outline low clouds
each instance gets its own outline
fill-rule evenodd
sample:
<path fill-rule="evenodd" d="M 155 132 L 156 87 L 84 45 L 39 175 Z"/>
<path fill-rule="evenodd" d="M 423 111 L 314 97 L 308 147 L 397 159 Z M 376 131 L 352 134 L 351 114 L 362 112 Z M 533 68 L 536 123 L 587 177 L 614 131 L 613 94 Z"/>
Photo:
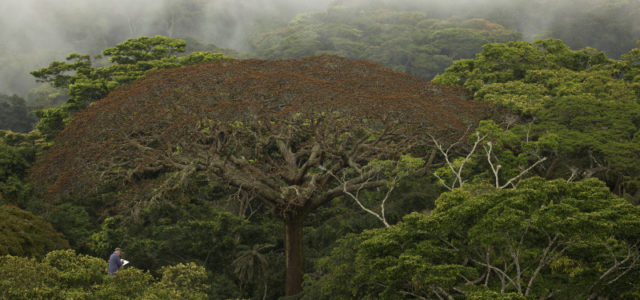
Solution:
<path fill-rule="evenodd" d="M 248 36 L 257 29 L 262 30 L 269 29 L 265 24 L 285 24 L 298 13 L 312 11 L 324 11 L 333 6 L 364 8 L 371 6 L 420 11 L 429 17 L 440 18 L 458 17 L 463 18 L 479 17 L 489 19 L 506 27 L 521 32 L 526 40 L 552 36 L 558 37 L 574 47 L 592 46 L 604 50 L 614 57 L 621 54 L 608 48 L 625 40 L 632 46 L 640 36 L 640 4 L 626 0 L 381 0 L 107 0 L 0 0 L 0 93 L 23 95 L 36 84 L 28 72 L 45 66 L 53 60 L 63 60 L 69 52 L 97 54 L 103 49 L 132 37 L 162 35 L 184 38 L 191 37 L 201 42 L 238 50 L 248 50 Z M 584 35 L 579 31 L 590 31 Z M 617 50 L 629 48 L 625 45 Z"/>
<path fill-rule="evenodd" d="M 178 37 L 193 37 L 205 43 L 211 43 L 223 47 L 241 49 L 246 48 L 246 35 L 258 21 L 276 21 L 285 22 L 299 13 L 312 10 L 326 10 L 331 0 L 301 1 L 297 0 L 96 0 L 1 0 L 0 5 L 0 48 L 0 93 L 23 95 L 36 84 L 28 72 L 47 65 L 54 60 L 63 60 L 68 53 L 73 52 L 96 54 L 103 49 L 132 37 L 162 35 Z"/>

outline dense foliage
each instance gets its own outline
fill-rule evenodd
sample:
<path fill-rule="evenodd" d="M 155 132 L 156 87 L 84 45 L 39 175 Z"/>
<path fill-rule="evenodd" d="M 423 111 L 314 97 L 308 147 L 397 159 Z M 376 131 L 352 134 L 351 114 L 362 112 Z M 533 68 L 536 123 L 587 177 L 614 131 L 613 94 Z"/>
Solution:
<path fill-rule="evenodd" d="M 449 298 L 463 295 L 471 299 L 490 299 L 500 295 L 509 299 L 546 298 L 634 298 L 640 295 L 637 279 L 640 274 L 640 209 L 611 194 L 606 186 L 594 178 L 572 183 L 561 180 L 547 181 L 541 178 L 532 178 L 521 182 L 517 189 L 499 189 L 486 185 L 471 185 L 442 194 L 436 201 L 436 206 L 431 215 L 415 213 L 405 216 L 402 222 L 390 228 L 368 231 L 345 238 L 322 263 L 324 272 L 320 278 L 309 282 L 304 295 L 309 299 L 382 298 L 386 299 L 425 298 Z"/>
<path fill-rule="evenodd" d="M 504 138 L 499 138 L 504 148 L 511 150 L 518 147 L 521 140 L 536 141 L 538 154 L 549 158 L 544 171 L 539 174 L 549 178 L 563 177 L 571 179 L 597 177 L 606 182 L 615 193 L 636 202 L 640 200 L 639 170 L 637 162 L 640 158 L 640 77 L 639 50 L 635 49 L 624 55 L 622 60 L 610 60 L 602 53 L 590 48 L 577 51 L 571 50 L 559 40 L 541 40 L 534 43 L 516 42 L 505 44 L 487 44 L 476 58 L 456 61 L 446 72 L 434 80 L 443 84 L 462 85 L 479 100 L 495 103 L 520 113 L 522 124 L 510 127 Z"/>
<path fill-rule="evenodd" d="M 62 238 L 62 235 L 55 230 L 45 219 L 12 205 L 0 205 L 0 255 L 28 256 L 37 257 L 42 257 L 51 250 L 68 248 L 68 242 Z"/>
<path fill-rule="evenodd" d="M 54 61 L 46 68 L 34 71 L 31 74 L 41 81 L 50 83 L 57 88 L 66 88 L 70 97 L 65 105 L 57 108 L 52 108 L 36 112 L 40 120 L 37 128 L 46 138 L 51 139 L 64 128 L 65 124 L 69 121 L 71 114 L 104 97 L 118 86 L 129 83 L 139 78 L 148 72 L 159 69 L 177 67 L 201 62 L 218 60 L 225 58 L 221 53 L 201 52 L 193 52 L 186 56 L 178 57 L 178 54 L 185 51 L 186 41 L 160 36 L 150 37 L 142 37 L 128 40 L 115 46 L 102 51 L 103 56 L 108 58 L 108 65 L 103 65 L 93 60 L 102 59 L 100 55 L 92 59 L 90 55 L 73 53 L 67 57 L 67 62 Z"/>
<path fill-rule="evenodd" d="M 0 131 L 0 204 L 9 204 L 25 206 L 30 192 L 30 187 L 25 179 L 27 170 L 35 160 L 37 152 L 41 149 L 43 143 L 37 133 L 32 133 L 26 134 L 7 131 Z"/>
<path fill-rule="evenodd" d="M 163 201 L 175 202 L 172 192 L 183 189 L 193 179 L 225 182 L 259 200 L 285 224 L 285 250 L 287 261 L 287 294 L 297 294 L 302 280 L 302 222 L 307 214 L 344 193 L 384 187 L 391 181 L 385 177 L 392 175 L 398 178 L 404 163 L 400 155 L 420 146 L 419 133 L 428 131 L 445 139 L 452 133 L 460 134 L 477 119 L 491 115 L 493 107 L 462 99 L 457 90 L 439 87 L 370 63 L 331 56 L 321 56 L 309 59 L 269 62 L 256 60 L 228 61 L 151 73 L 141 80 L 120 89 L 76 115 L 71 123 L 56 139 L 54 145 L 32 171 L 32 179 L 49 192 L 45 196 L 52 200 L 91 197 L 109 192 L 109 202 L 96 203 L 104 212 L 110 209 L 136 216 L 150 206 Z M 396 165 L 397 171 L 385 170 Z"/>
<path fill-rule="evenodd" d="M 28 132 L 32 129 L 35 122 L 35 116 L 31 114 L 24 100 L 16 95 L 11 96 L 0 94 L 0 130 L 9 130 L 17 132 Z"/>
<path fill-rule="evenodd" d="M 288 25 L 259 35 L 252 40 L 253 51 L 259 56 L 272 59 L 277 58 L 296 58 L 324 54 L 334 54 L 352 58 L 364 59 L 380 63 L 397 71 L 414 75 L 427 80 L 440 73 L 456 59 L 469 58 L 479 51 L 482 45 L 493 42 L 505 42 L 519 39 L 520 35 L 497 24 L 481 19 L 458 20 L 454 19 L 447 20 L 428 18 L 420 13 L 378 9 L 349 9 L 336 6 L 325 12 L 302 14 L 293 19 Z"/>
<path fill-rule="evenodd" d="M 0 298 L 5 299 L 207 299 L 207 294 L 209 287 L 206 283 L 207 275 L 204 268 L 193 263 L 175 265 L 162 267 L 161 278 L 155 278 L 147 272 L 127 266 L 114 277 L 105 274 L 107 265 L 105 260 L 81 254 L 77 254 L 72 250 L 59 250 L 48 253 L 42 260 L 8 255 L 0 257 L 0 271 L 3 275 L 0 279 Z"/>
<path fill-rule="evenodd" d="M 444 19 L 453 18 L 469 19 L 482 18 L 503 26 L 507 29 L 518 32 L 523 35 L 524 40 L 530 41 L 538 39 L 555 38 L 563 40 L 574 49 L 580 49 L 586 47 L 593 47 L 606 52 L 609 56 L 617 58 L 634 47 L 636 41 L 640 35 L 640 23 L 638 17 L 640 10 L 640 3 L 636 1 L 620 0 L 584 0 L 562 1 L 531 0 L 487 1 L 454 1 L 374 0 L 369 1 L 349 0 L 337 0 L 330 6 L 336 8 L 349 8 L 356 12 L 374 8 L 401 11 L 419 12 L 430 18 Z"/>
<path fill-rule="evenodd" d="M 42 84 L 22 97 L 0 95 L 0 130 L 0 158 L 0 256 L 0 299 L 275 299 L 300 292 L 305 299 L 509 299 L 582 298 L 635 299 L 640 297 L 640 210 L 640 139 L 640 49 L 631 49 L 638 36 L 638 1 L 440 1 L 336 0 L 325 11 L 296 15 L 295 8 L 270 19 L 271 7 L 246 7 L 240 12 L 227 10 L 232 1 L 163 1 L 154 18 L 140 14 L 134 2 L 126 16 L 106 13 L 122 23 L 104 29 L 101 15 L 56 13 L 66 48 L 103 55 L 74 54 L 32 73 Z M 26 85 L 14 68 L 36 68 L 38 59 L 17 38 L 0 46 L 1 74 L 12 73 L 0 86 L 23 91 Z M 130 264 L 115 277 L 106 277 L 105 260 L 115 247 L 123 247 Z M 239 58 L 257 56 L 273 59 L 332 54 L 293 60 L 227 60 L 221 53 Z M 245 53 L 215 47 L 209 42 L 247 47 Z M 142 31 L 169 36 L 139 37 L 115 44 Z M 437 74 L 434 85 L 393 69 L 428 79 Z M 533 42 L 515 41 L 523 37 L 529 41 L 542 37 L 561 37 Z M 370 59 L 390 68 L 350 58 Z M 206 26 L 202 23 L 243 26 Z"/>

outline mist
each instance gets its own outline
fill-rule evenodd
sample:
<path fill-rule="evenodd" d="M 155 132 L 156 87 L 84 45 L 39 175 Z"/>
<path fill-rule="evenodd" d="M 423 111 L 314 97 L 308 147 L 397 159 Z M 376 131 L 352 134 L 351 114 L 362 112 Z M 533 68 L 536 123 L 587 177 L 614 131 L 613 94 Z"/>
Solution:
<path fill-rule="evenodd" d="M 145 0 L 0 0 L 0 93 L 24 95 L 37 84 L 29 72 L 47 66 L 52 60 L 63 60 L 71 52 L 99 54 L 101 50 L 133 37 L 161 35 L 180 38 L 193 38 L 200 43 L 249 52 L 251 35 L 285 25 L 299 13 L 314 11 L 322 12 L 332 8 L 367 9 L 372 7 L 402 10 L 414 10 L 434 18 L 484 18 L 521 33 L 525 40 L 532 41 L 539 38 L 558 37 L 574 48 L 589 46 L 606 51 L 609 56 L 618 57 L 621 53 L 606 48 L 624 39 L 629 43 L 620 49 L 632 48 L 636 40 L 640 39 L 640 10 L 626 9 L 639 7 L 631 1 L 615 0 L 431 0 Z M 600 11 L 606 11 L 613 2 L 627 4 L 620 9 L 607 12 L 606 18 L 593 16 Z M 593 28 L 608 28 L 612 26 L 619 29 L 595 33 Z M 576 19 L 583 19 L 582 23 L 570 23 Z M 590 23 L 592 27 L 585 27 L 580 24 Z M 625 32 L 620 32 L 619 28 L 625 28 Z"/>
<path fill-rule="evenodd" d="M 163 35 L 180 38 L 191 37 L 203 43 L 210 43 L 219 47 L 246 50 L 246 34 L 260 22 L 286 22 L 300 12 L 326 10 L 331 0 L 298 1 L 292 0 L 108 0 L 1 0 L 0 6 L 0 93 L 23 95 L 37 84 L 28 72 L 47 66 L 52 60 L 63 60 L 71 52 L 98 54 L 101 50 L 133 37 Z"/>

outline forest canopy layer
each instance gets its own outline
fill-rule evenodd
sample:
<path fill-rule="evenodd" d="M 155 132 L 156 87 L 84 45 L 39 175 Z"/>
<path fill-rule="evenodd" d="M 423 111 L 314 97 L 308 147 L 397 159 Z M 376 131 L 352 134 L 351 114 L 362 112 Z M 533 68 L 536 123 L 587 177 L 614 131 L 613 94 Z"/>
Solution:
<path fill-rule="evenodd" d="M 430 143 L 427 133 L 444 141 L 456 139 L 481 119 L 490 117 L 497 109 L 492 105 L 464 99 L 460 89 L 440 86 L 364 61 L 354 61 L 334 56 L 320 56 L 296 60 L 266 61 L 259 60 L 225 61 L 153 72 L 131 84 L 117 89 L 104 99 L 75 114 L 69 125 L 54 139 L 54 145 L 32 169 L 31 178 L 50 201 L 72 197 L 76 198 L 108 192 L 114 194 L 109 203 L 100 203 L 100 208 L 137 216 L 144 209 L 161 201 L 171 201 L 170 194 L 185 187 L 196 175 L 228 183 L 261 201 L 274 216 L 283 220 L 285 225 L 285 239 L 287 295 L 299 294 L 302 286 L 302 222 L 309 213 L 343 194 L 387 186 L 400 176 L 387 173 L 385 166 L 397 164 L 401 169 L 403 154 L 426 155 L 425 148 Z"/>
<path fill-rule="evenodd" d="M 640 47 L 640 2 L 624 0 L 447 0 L 245 0 L 62 0 L 45 4 L 40 0 L 0 1 L 0 169 L 0 299 L 518 299 L 639 299 L 640 295 Z M 113 278 L 106 274 L 106 260 L 117 246 L 125 249 L 121 256 L 131 262 Z"/>

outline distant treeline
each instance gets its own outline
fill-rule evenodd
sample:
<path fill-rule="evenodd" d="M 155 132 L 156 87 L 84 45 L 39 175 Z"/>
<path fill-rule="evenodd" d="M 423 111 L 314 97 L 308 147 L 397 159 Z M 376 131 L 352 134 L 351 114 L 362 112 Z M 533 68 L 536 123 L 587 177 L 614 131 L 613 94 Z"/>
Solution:
<path fill-rule="evenodd" d="M 213 4 L 209 1 L 189 0 L 170 2 L 145 2 L 141 0 L 131 4 L 107 9 L 104 4 L 96 5 L 87 4 L 79 8 L 50 8 L 56 18 L 51 20 L 44 17 L 39 21 L 46 22 L 46 27 L 37 22 L 30 23 L 29 40 L 20 36 L 10 17 L 1 21 L 5 26 L 0 31 L 0 35 L 10 42 L 0 47 L 0 93 L 25 97 L 35 85 L 29 72 L 54 59 L 60 59 L 69 52 L 74 51 L 95 55 L 105 48 L 132 37 L 161 35 L 182 38 L 244 51 L 233 57 L 257 56 L 267 58 L 282 58 L 303 55 L 312 55 L 313 51 L 299 51 L 303 48 L 320 46 L 316 51 L 329 51 L 350 57 L 361 57 L 384 63 L 398 70 L 404 69 L 413 74 L 424 74 L 427 79 L 443 70 L 451 59 L 468 58 L 479 51 L 477 44 L 483 42 L 494 42 L 522 38 L 529 41 L 542 38 L 558 38 L 574 49 L 592 47 L 605 52 L 608 56 L 616 58 L 633 48 L 640 35 L 640 3 L 636 1 L 615 0 L 535 1 L 518 0 L 514 1 L 417 1 L 413 0 L 381 1 L 335 0 L 325 11 L 318 11 L 322 4 L 305 5 L 280 1 L 256 1 L 251 5 Z M 494 32 L 488 35 L 481 32 L 450 32 L 459 28 L 470 28 L 459 23 L 475 18 L 484 19 L 520 34 L 514 37 Z M 400 29 L 399 17 L 405 17 L 407 12 L 414 15 L 406 20 L 429 19 L 448 20 L 446 24 L 421 24 L 414 30 Z M 442 40 L 468 40 L 461 53 L 441 54 Z M 392 38 L 393 42 L 375 41 L 377 33 L 370 23 L 384 24 L 379 40 Z M 429 30 L 445 31 L 435 36 L 425 37 L 422 31 L 431 26 L 438 26 Z M 371 16 L 372 20 L 361 22 L 365 16 L 376 15 L 379 9 L 397 17 Z M 378 48 L 408 46 L 407 53 L 398 53 L 393 49 Z M 314 11 L 292 17 L 306 8 Z M 115 12 L 126 9 L 127 13 L 112 15 L 108 11 Z M 387 28 L 392 21 L 398 25 Z M 407 62 L 410 58 L 418 61 Z"/>

